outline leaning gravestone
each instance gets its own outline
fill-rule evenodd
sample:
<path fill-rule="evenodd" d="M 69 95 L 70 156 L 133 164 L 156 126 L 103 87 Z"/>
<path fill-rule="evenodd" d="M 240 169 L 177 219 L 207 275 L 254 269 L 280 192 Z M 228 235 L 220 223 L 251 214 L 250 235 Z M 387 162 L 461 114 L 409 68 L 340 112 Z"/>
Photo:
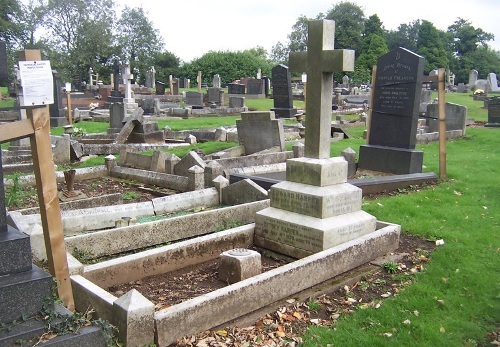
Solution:
<path fill-rule="evenodd" d="M 424 65 L 424 58 L 404 48 L 398 48 L 378 58 L 377 69 L 369 134 L 368 144 L 360 147 L 358 168 L 400 174 L 420 173 L 422 169 L 423 157 L 423 152 L 415 150 L 420 98 Z"/>
<path fill-rule="evenodd" d="M 471 69 L 469 73 L 469 80 L 468 82 L 470 91 L 471 89 L 472 91 L 478 78 L 478 71 L 474 69 Z"/>
<path fill-rule="evenodd" d="M 485 127 L 500 127 L 500 97 L 493 97 L 495 98 L 490 98 L 488 101 L 488 121 L 485 125 Z"/>
<path fill-rule="evenodd" d="M 488 85 L 490 93 L 491 92 L 496 93 L 500 92 L 500 89 L 498 85 L 497 77 L 495 73 L 489 73 L 487 77 Z"/>
<path fill-rule="evenodd" d="M 285 146 L 284 133 L 282 120 L 275 119 L 274 112 L 243 112 L 241 115 L 241 120 L 236 120 L 239 142 L 244 146 L 246 155 L 248 155 L 273 148 L 276 148 L 280 151 L 285 151 Z"/>
<path fill-rule="evenodd" d="M 296 258 L 301 258 L 330 248 L 373 232 L 376 228 L 376 218 L 361 210 L 361 189 L 347 183 L 347 161 L 342 157 L 330 158 L 330 132 L 333 80 L 333 72 L 353 71 L 354 65 L 354 50 L 333 50 L 334 22 L 325 20 L 308 22 L 308 52 L 290 53 L 290 66 L 293 71 L 308 72 L 308 87 L 312 96 L 306 100 L 308 113 L 306 120 L 305 157 L 287 160 L 286 180 L 271 187 L 270 194 L 271 206 L 257 213 L 254 240 L 256 245 Z"/>
<path fill-rule="evenodd" d="M 297 112 L 293 105 L 293 99 L 291 83 L 291 74 L 287 66 L 280 64 L 272 68 L 273 95 L 274 107 L 270 111 L 274 111 L 277 118 L 290 118 L 294 117 Z"/>

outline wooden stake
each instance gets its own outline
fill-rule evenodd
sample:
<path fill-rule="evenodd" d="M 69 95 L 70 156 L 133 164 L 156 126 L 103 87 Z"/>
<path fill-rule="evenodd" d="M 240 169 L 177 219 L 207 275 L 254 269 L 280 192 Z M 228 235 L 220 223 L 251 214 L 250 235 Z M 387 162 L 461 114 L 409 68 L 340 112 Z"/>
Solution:
<path fill-rule="evenodd" d="M 201 93 L 201 88 L 202 76 L 202 72 L 200 71 L 198 71 L 198 78 L 197 76 L 198 82 L 198 93 Z"/>
<path fill-rule="evenodd" d="M 71 96 L 69 91 L 67 91 L 67 99 L 68 117 L 68 121 L 71 126 L 73 124 L 72 117 L 71 99 Z"/>
<path fill-rule="evenodd" d="M 446 169 L 446 128 L 445 99 L 445 68 L 438 68 L 438 101 L 439 123 L 439 167 L 440 179 L 445 180 L 447 176 Z"/>
<path fill-rule="evenodd" d="M 370 109 L 367 115 L 368 118 L 367 123 L 366 143 L 369 144 L 370 127 L 371 127 L 372 114 L 374 99 L 375 83 L 376 79 L 377 65 L 374 65 L 372 71 L 372 78 L 371 83 L 372 87 L 371 88 L 370 105 Z"/>
<path fill-rule="evenodd" d="M 69 310 L 74 311 L 74 301 L 68 267 L 57 188 L 57 185 L 50 138 L 50 118 L 49 107 L 47 106 L 41 108 L 27 109 L 27 118 L 31 121 L 34 132 L 30 137 L 33 166 L 36 182 L 40 213 L 49 268 L 49 272 L 57 279 L 58 283 L 57 290 L 60 298 Z M 41 55 L 39 50 L 28 50 L 20 52 L 20 60 L 25 60 L 32 61 L 41 60 Z"/>

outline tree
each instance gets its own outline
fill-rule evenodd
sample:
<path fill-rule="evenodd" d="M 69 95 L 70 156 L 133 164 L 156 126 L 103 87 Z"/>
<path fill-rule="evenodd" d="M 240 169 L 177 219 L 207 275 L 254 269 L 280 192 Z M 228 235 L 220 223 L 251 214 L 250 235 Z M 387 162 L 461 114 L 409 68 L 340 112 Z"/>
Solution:
<path fill-rule="evenodd" d="M 383 38 L 385 35 L 385 31 L 384 29 L 381 21 L 377 14 L 376 14 L 369 16 L 365 23 L 364 27 L 363 36 L 364 38 L 368 37 L 373 34 L 375 34 Z"/>
<path fill-rule="evenodd" d="M 417 50 L 417 42 L 419 30 L 421 25 L 420 20 L 415 20 L 407 24 L 400 24 L 396 30 L 392 30 L 386 33 L 385 35 L 388 48 L 390 51 L 394 49 L 399 47 L 403 47 L 411 51 L 416 52 Z"/>
<path fill-rule="evenodd" d="M 0 3 L 0 39 L 7 42 L 12 43 L 16 42 L 20 34 L 19 17 L 21 14 L 21 9 L 19 3 L 15 0 L 2 0 Z"/>
<path fill-rule="evenodd" d="M 428 74 L 432 70 L 440 68 L 447 68 L 449 62 L 441 40 L 438 31 L 432 23 L 426 20 L 423 20 L 418 33 L 417 46 L 417 52 L 422 55 L 426 59 L 424 72 Z"/>
<path fill-rule="evenodd" d="M 113 43 L 112 24 L 114 20 L 113 0 L 48 0 L 46 11 L 43 18 L 43 26 L 47 33 L 42 39 L 42 47 L 46 57 L 50 59 L 53 67 L 58 70 L 62 78 L 67 79 L 71 78 L 76 82 L 86 78 L 90 67 L 97 71 L 106 63 L 113 53 Z"/>
<path fill-rule="evenodd" d="M 369 43 L 367 49 L 362 52 L 356 61 L 356 66 L 367 69 L 371 71 L 373 66 L 376 65 L 377 61 L 379 57 L 385 54 L 389 51 L 386 44 L 385 40 L 377 34 L 372 34 L 365 40 Z"/>
<path fill-rule="evenodd" d="M 460 18 L 458 18 L 452 25 L 448 27 L 448 32 L 452 34 L 454 39 L 454 47 L 455 53 L 459 56 L 465 55 L 474 51 L 481 45 L 487 47 L 487 42 L 494 39 L 494 35 L 490 33 L 484 32 L 482 29 L 473 27 L 470 21 Z"/>
<path fill-rule="evenodd" d="M 120 56 L 131 64 L 131 70 L 141 81 L 145 80 L 145 74 L 149 67 L 153 65 L 153 57 L 164 48 L 164 44 L 163 39 L 158 30 L 154 28 L 153 24 L 147 17 L 147 13 L 141 8 L 131 8 L 126 5 L 117 24 L 117 29 L 119 32 L 117 36 L 117 40 L 122 52 Z"/>
<path fill-rule="evenodd" d="M 180 71 L 179 69 L 180 63 L 180 58 L 174 54 L 165 50 L 164 52 L 160 52 L 156 53 L 153 62 L 152 66 L 154 66 L 156 71 L 156 79 L 160 81 L 165 82 L 169 80 L 169 75 L 178 76 Z"/>
<path fill-rule="evenodd" d="M 308 23 L 310 19 L 303 15 L 300 15 L 295 23 L 292 27 L 292 31 L 287 37 L 288 40 L 286 44 L 279 42 L 274 46 L 272 48 L 271 55 L 271 59 L 274 63 L 279 64 L 283 64 L 288 65 L 289 52 L 298 52 L 307 50 L 307 45 Z"/>
<path fill-rule="evenodd" d="M 222 84 L 226 84 L 238 79 L 245 77 L 255 76 L 259 67 L 264 75 L 270 76 L 272 65 L 267 59 L 263 59 L 254 55 L 247 51 L 230 52 L 228 51 L 223 52 L 221 51 L 216 52 L 211 51 L 185 65 L 182 68 L 184 75 L 192 80 L 196 80 L 198 70 L 202 72 L 203 82 L 210 83 L 213 75 L 220 74 Z"/>
<path fill-rule="evenodd" d="M 343 1 L 333 6 L 331 10 L 326 14 L 326 18 L 335 20 L 335 49 L 352 49 L 356 50 L 356 56 L 360 55 L 362 33 L 364 29 L 365 16 L 363 10 L 357 5 L 351 2 Z"/>
<path fill-rule="evenodd" d="M 26 49 L 30 49 L 37 48 L 37 44 L 35 40 L 35 33 L 38 28 L 43 25 L 43 19 L 46 12 L 46 8 L 47 4 L 42 0 L 29 0 L 27 3 L 21 2 L 21 10 L 19 18 L 20 23 L 21 31 L 19 38 L 19 45 Z"/>

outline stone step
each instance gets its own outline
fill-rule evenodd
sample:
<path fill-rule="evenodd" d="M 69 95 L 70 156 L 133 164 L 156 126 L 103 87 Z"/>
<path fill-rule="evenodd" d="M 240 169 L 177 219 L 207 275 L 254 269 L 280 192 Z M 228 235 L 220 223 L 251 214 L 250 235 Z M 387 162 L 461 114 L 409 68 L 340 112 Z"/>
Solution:
<path fill-rule="evenodd" d="M 0 346 L 17 346 L 16 341 L 25 341 L 27 346 L 31 346 L 37 343 L 39 339 L 46 331 L 45 322 L 34 319 L 30 319 L 13 325 L 9 331 L 5 330 L 0 330 Z M 98 346 L 106 346 L 105 340 L 101 329 L 96 326 L 89 326 L 79 330 L 77 334 L 70 334 L 58 336 L 52 339 L 44 341 L 41 345 L 46 346 L 59 347 Z M 56 313 L 69 316 L 72 313 L 62 306 L 57 305 L 54 309 Z M 55 321 L 57 326 L 62 322 L 62 318 Z"/>
<path fill-rule="evenodd" d="M 3 276 L 0 277 L 0 323 L 9 323 L 15 320 L 19 320 L 23 316 L 32 316 L 41 310 L 43 306 L 52 300 L 52 293 L 54 282 L 52 277 L 44 271 L 32 264 L 32 270 Z"/>
<path fill-rule="evenodd" d="M 32 263 L 30 241 L 29 236 L 7 225 L 7 232 L 0 232 L 0 276 L 15 273 L 23 272 L 31 270 Z"/>

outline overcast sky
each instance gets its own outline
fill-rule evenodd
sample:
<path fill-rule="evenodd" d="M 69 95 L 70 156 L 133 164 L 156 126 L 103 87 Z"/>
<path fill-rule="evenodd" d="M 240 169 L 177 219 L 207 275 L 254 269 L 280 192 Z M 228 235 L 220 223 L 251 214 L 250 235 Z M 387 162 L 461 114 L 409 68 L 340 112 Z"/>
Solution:
<path fill-rule="evenodd" d="M 280 41 L 285 43 L 292 26 L 301 14 L 314 19 L 320 12 L 327 13 L 337 2 L 320 0 L 238 0 L 234 1 L 212 0 L 177 0 L 173 1 L 133 0 L 115 0 L 120 9 L 125 5 L 132 7 L 142 7 L 148 14 L 148 18 L 153 21 L 155 28 L 159 30 L 165 42 L 165 48 L 186 62 L 198 57 L 209 51 L 239 51 L 260 46 L 270 52 L 273 45 Z M 470 20 L 473 26 L 493 34 L 497 40 L 488 42 L 493 49 L 500 50 L 500 0 L 420 0 L 416 1 L 390 0 L 351 0 L 363 9 L 366 17 L 377 13 L 386 29 L 395 29 L 402 23 L 408 23 L 417 19 L 430 20 L 439 30 L 445 30 L 459 17 Z"/>

